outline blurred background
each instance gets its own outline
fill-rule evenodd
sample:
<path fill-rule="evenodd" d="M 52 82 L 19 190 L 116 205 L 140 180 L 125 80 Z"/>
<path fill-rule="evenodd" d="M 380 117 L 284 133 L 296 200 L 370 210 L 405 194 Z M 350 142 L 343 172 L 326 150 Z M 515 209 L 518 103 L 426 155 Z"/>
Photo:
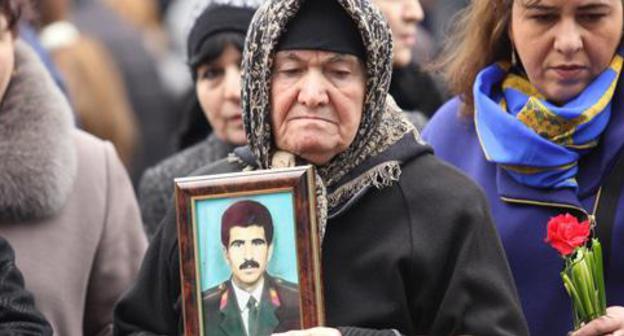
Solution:
<path fill-rule="evenodd" d="M 211 130 L 204 117 L 189 115 L 194 109 L 188 107 L 194 105 L 193 82 L 186 64 L 186 38 L 194 19 L 206 5 L 206 0 L 38 0 L 34 9 L 23 23 L 20 33 L 37 51 L 74 109 L 76 124 L 82 129 L 114 144 L 131 177 L 135 187 L 145 169 L 188 146 L 205 138 Z M 420 0 L 425 16 L 422 21 L 413 23 L 417 26 L 417 41 L 413 48 L 413 62 L 424 68 L 434 59 L 441 46 L 447 28 L 456 13 L 467 4 L 467 0 Z M 436 80 L 445 99 L 444 86 Z"/>

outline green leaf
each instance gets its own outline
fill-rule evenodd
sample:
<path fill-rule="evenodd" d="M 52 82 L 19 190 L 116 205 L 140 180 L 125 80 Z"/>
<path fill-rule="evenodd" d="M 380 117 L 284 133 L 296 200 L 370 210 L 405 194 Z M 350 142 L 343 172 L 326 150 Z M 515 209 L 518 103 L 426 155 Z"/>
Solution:
<path fill-rule="evenodd" d="M 587 315 L 583 307 L 583 305 L 577 289 L 575 287 L 570 277 L 566 273 L 562 272 L 561 275 L 565 288 L 571 298 L 572 302 L 573 309 L 575 316 L 575 329 L 579 328 L 581 320 L 585 320 Z"/>
<path fill-rule="evenodd" d="M 592 281 L 587 265 L 583 249 L 579 249 L 578 254 L 582 254 L 576 259 L 572 269 L 573 272 L 572 281 L 575 287 L 578 291 L 582 303 L 583 309 L 587 314 L 584 318 L 584 322 L 587 322 L 596 316 L 593 303 L 591 298 L 593 297 L 591 288 L 593 288 Z"/>
<path fill-rule="evenodd" d="M 600 303 L 600 315 L 606 315 L 606 295 L 604 279 L 604 270 L 603 259 L 602 246 L 597 238 L 592 238 L 592 249 L 594 256 L 595 271 L 597 288 L 599 293 Z"/>
<path fill-rule="evenodd" d="M 585 261 L 587 265 L 589 279 L 591 279 L 591 282 L 587 284 L 590 291 L 590 297 L 593 309 L 595 313 L 599 316 L 601 310 L 600 307 L 600 299 L 597 287 L 597 276 L 596 261 L 592 250 L 588 249 L 585 254 Z"/>

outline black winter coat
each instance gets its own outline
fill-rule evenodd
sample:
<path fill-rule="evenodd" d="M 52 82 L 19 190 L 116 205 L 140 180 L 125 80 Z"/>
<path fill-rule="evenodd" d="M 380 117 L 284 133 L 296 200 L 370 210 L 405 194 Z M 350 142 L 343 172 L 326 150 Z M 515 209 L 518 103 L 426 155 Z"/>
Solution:
<path fill-rule="evenodd" d="M 33 296 L 24 287 L 24 281 L 20 272 L 15 265 L 15 257 L 14 252 L 9 244 L 4 238 L 0 238 L 0 335 L 52 335 L 52 329 L 41 313 L 36 309 Z"/>
<path fill-rule="evenodd" d="M 431 334 L 436 335 L 527 335 L 528 331 L 518 301 L 516 291 L 482 192 L 467 178 L 438 160 L 422 145 L 415 145 L 418 149 L 402 163 L 400 181 L 382 190 L 368 188 L 330 214 L 322 247 L 322 271 L 327 326 L 352 326 L 369 329 L 342 328 L 343 335 L 395 335 L 391 328 L 405 335 Z M 137 282 L 118 304 L 115 311 L 115 336 L 144 332 L 171 335 L 178 334 L 182 327 L 179 264 L 175 212 L 170 208 L 148 251 Z M 195 175 L 241 171 L 241 165 L 223 160 L 199 171 Z M 373 160 L 392 157 L 392 153 L 383 153 Z M 363 166 L 376 164 L 366 161 Z"/>
<path fill-rule="evenodd" d="M 432 77 L 426 72 L 422 70 L 418 64 L 412 63 L 402 68 L 394 68 L 392 72 L 392 78 L 389 89 L 389 94 L 392 95 L 399 107 L 407 112 L 421 112 L 429 119 L 444 102 L 441 92 Z"/>

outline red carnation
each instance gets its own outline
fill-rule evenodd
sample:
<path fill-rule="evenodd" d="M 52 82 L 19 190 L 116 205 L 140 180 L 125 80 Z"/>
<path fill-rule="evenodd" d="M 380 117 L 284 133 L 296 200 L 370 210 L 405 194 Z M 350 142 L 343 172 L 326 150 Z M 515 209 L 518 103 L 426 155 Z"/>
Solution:
<path fill-rule="evenodd" d="M 573 252 L 575 248 L 582 246 L 588 239 L 590 232 L 590 224 L 587 220 L 579 223 L 576 217 L 574 217 L 568 213 L 551 218 L 547 225 L 547 236 L 545 240 L 563 256 L 567 256 Z"/>
<path fill-rule="evenodd" d="M 565 289 L 572 301 L 573 318 L 575 330 L 594 319 L 606 314 L 606 299 L 604 282 L 603 267 L 602 247 L 597 238 L 593 238 L 590 245 L 585 245 L 589 238 L 591 226 L 596 224 L 590 219 L 579 223 L 578 219 L 568 213 L 551 218 L 547 225 L 547 236 L 544 240 L 561 254 L 564 260 L 564 268 L 560 273 Z"/>

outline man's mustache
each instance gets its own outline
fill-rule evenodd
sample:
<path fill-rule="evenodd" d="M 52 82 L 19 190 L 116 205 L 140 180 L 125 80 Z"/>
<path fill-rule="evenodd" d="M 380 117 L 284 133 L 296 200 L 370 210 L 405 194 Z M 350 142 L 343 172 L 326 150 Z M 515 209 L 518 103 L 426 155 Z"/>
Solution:
<path fill-rule="evenodd" d="M 258 268 L 260 267 L 259 263 L 252 259 L 246 259 L 239 267 L 240 270 L 242 270 L 250 268 Z"/>

